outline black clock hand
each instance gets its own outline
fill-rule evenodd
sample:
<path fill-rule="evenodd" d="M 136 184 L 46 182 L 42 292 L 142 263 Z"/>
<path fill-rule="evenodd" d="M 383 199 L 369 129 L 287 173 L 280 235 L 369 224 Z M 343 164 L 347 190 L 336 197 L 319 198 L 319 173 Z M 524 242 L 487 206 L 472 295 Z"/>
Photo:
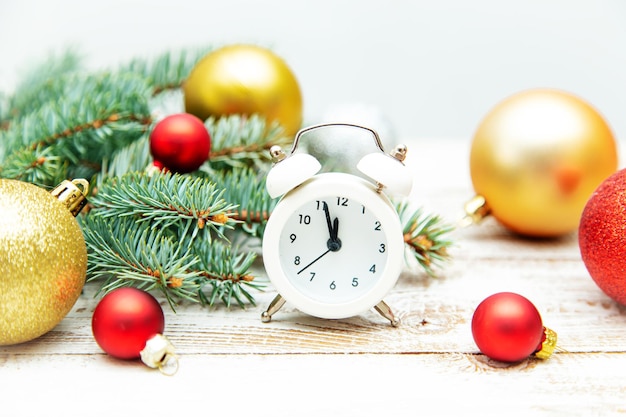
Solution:
<path fill-rule="evenodd" d="M 334 229 L 332 225 L 331 226 L 331 221 L 329 211 L 329 209 L 327 204 L 324 200 L 323 205 L 323 209 L 325 213 L 326 220 L 330 238 L 332 241 L 333 237 Z"/>
<path fill-rule="evenodd" d="M 338 237 L 338 233 L 339 221 L 337 217 L 334 219 L 332 232 L 331 237 L 327 243 L 329 250 L 335 252 L 340 250 L 342 245 L 341 241 Z"/>
<path fill-rule="evenodd" d="M 334 252 L 339 250 L 341 247 L 341 242 L 338 238 L 338 229 L 339 221 L 336 216 L 334 220 L 331 225 L 330 215 L 328 206 L 326 202 L 323 202 L 323 210 L 325 211 L 325 215 L 330 237 L 327 242 L 327 246 L 329 250 Z"/>
<path fill-rule="evenodd" d="M 300 274 L 316 262 L 327 254 L 331 251 L 330 247 L 329 249 L 315 259 L 303 268 L 296 273 L 299 274 Z"/>

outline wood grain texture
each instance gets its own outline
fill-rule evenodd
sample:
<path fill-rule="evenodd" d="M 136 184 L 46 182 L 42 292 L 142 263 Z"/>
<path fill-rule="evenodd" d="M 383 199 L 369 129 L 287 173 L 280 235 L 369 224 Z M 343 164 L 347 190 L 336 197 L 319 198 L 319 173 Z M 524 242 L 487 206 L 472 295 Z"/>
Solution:
<path fill-rule="evenodd" d="M 135 361 L 117 361 L 102 353 L 91 336 L 91 316 L 98 300 L 93 296 L 97 286 L 89 283 L 73 310 L 55 329 L 38 339 L 22 345 L 0 347 L 0 402 L 16 406 L 16 415 L 61 415 L 62 405 L 51 411 L 49 405 L 69 398 L 91 415 L 128 415 L 149 410 L 154 416 L 198 412 L 256 416 L 385 415 L 576 415 L 585 416 L 626 414 L 626 307 L 618 305 L 601 292 L 589 276 L 581 260 L 575 235 L 553 240 L 525 240 L 508 232 L 490 217 L 481 224 L 454 231 L 453 260 L 432 279 L 416 266 L 408 264 L 398 284 L 385 299 L 403 322 L 397 329 L 373 311 L 346 320 L 326 320 L 309 317 L 286 304 L 269 323 L 262 323 L 259 317 L 275 294 L 271 287 L 256 296 L 258 305 L 244 309 L 209 308 L 183 303 L 174 314 L 163 300 L 167 334 L 180 356 L 180 370 L 174 377 L 165 377 Z M 545 325 L 557 331 L 559 351 L 546 361 L 530 358 L 514 365 L 494 362 L 479 353 L 471 336 L 470 323 L 474 309 L 485 297 L 499 291 L 515 291 L 529 298 L 540 311 Z M 407 164 L 414 170 L 417 181 L 412 194 L 413 203 L 454 222 L 460 219 L 463 203 L 473 196 L 467 166 L 467 143 L 459 141 L 413 141 Z M 34 392 L 41 401 L 31 400 Z M 262 265 L 257 265 L 262 279 Z"/>

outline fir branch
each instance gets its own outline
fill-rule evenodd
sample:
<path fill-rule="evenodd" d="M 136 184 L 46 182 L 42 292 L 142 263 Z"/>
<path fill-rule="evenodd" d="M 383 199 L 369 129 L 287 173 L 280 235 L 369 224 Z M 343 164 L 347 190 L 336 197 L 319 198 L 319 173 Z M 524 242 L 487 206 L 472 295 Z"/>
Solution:
<path fill-rule="evenodd" d="M 407 203 L 398 203 L 396 207 L 403 226 L 404 239 L 405 245 L 413 257 L 424 269 L 431 276 L 435 276 L 434 266 L 439 266 L 449 260 L 448 248 L 451 246 L 452 242 L 444 237 L 453 231 L 453 227 L 447 224 L 438 216 L 424 214 L 423 209 L 411 210 Z"/>
<path fill-rule="evenodd" d="M 141 137 L 127 146 L 119 150 L 109 157 L 104 158 L 101 171 L 96 179 L 96 186 L 100 187 L 105 179 L 111 177 L 119 177 L 127 173 L 144 171 L 151 166 L 152 158 L 149 145 L 149 132 L 145 132 Z"/>
<path fill-rule="evenodd" d="M 6 161 L 4 165 L 0 167 L 0 173 L 2 177 L 16 179 L 35 184 L 46 186 L 51 186 L 59 183 L 68 178 L 67 169 L 69 164 L 59 156 L 53 155 L 50 148 L 38 148 L 34 149 L 24 148 L 13 153 L 11 158 Z"/>
<path fill-rule="evenodd" d="M 170 231 L 159 229 L 147 222 L 136 222 L 130 218 L 106 218 L 90 214 L 86 216 L 80 216 L 80 222 L 83 229 L 88 250 L 89 261 L 87 275 L 89 281 L 103 280 L 99 293 L 107 293 L 118 287 L 131 286 L 146 290 L 158 290 L 164 295 L 173 310 L 180 301 L 185 300 L 213 306 L 218 300 L 230 308 L 233 298 L 241 308 L 248 302 L 254 304 L 254 297 L 247 289 L 261 290 L 262 285 L 253 282 L 254 277 L 249 270 L 255 258 L 253 253 L 236 253 L 236 250 L 220 241 L 209 242 L 205 237 L 196 238 L 192 244 L 180 244 L 179 237 Z"/>
<path fill-rule="evenodd" d="M 119 177 L 113 177 L 105 180 L 95 196 L 91 200 L 93 207 L 92 212 L 103 217 L 132 217 L 138 222 L 149 222 L 153 227 L 164 228 L 173 228 L 179 231 L 179 240 L 185 239 L 188 232 L 193 239 L 200 230 L 206 229 L 210 240 L 210 233 L 213 232 L 223 238 L 223 228 L 231 228 L 235 222 L 229 215 L 236 207 L 222 198 L 223 192 L 207 179 L 169 173 L 157 173 L 150 175 L 144 172 L 132 172 Z"/>
<path fill-rule="evenodd" d="M 56 81 L 69 74 L 74 74 L 83 67 L 83 57 L 74 50 L 68 49 L 59 55 L 51 54 L 44 60 L 31 68 L 22 78 L 12 95 L 6 101 L 6 110 L 0 113 L 0 125 L 7 126 L 11 119 L 15 119 L 40 107 L 46 103 L 58 100 L 63 94 L 63 85 Z"/>
<path fill-rule="evenodd" d="M 41 161 L 40 166 L 47 164 L 46 154 L 55 156 L 68 162 L 68 175 L 73 175 L 74 170 L 79 168 L 88 169 L 92 174 L 99 171 L 102 159 L 135 140 L 143 134 L 151 122 L 151 118 L 146 96 L 147 86 L 141 79 L 130 75 L 116 76 L 109 74 L 69 77 L 63 81 L 65 87 L 64 94 L 54 102 L 48 102 L 35 111 L 13 122 L 7 130 L 0 133 L 0 138 L 5 146 L 5 157 L 1 164 L 11 166 L 11 178 L 23 179 L 28 177 L 28 172 L 33 169 L 33 161 Z M 50 186 L 60 174 L 49 168 L 41 167 L 39 175 L 46 172 L 50 175 L 46 182 Z M 33 157 L 24 159 L 24 149 L 32 151 Z M 9 176 L 4 172 L 0 172 L 5 177 Z"/>
<path fill-rule="evenodd" d="M 10 116 L 9 115 L 9 99 L 6 94 L 0 91 L 0 130 L 4 130 L 8 129 L 10 123 L 9 120 Z M 2 147 L 0 143 L 0 152 L 2 151 Z M 0 160 L 2 160 L 2 156 L 0 153 Z"/>
<path fill-rule="evenodd" d="M 216 119 L 212 117 L 206 120 L 205 124 L 211 135 L 212 147 L 210 155 L 211 167 L 215 169 L 223 169 L 233 167 L 240 167 L 251 166 L 262 167 L 270 162 L 269 149 L 272 145 L 287 146 L 294 140 L 285 135 L 282 128 L 277 122 L 267 126 L 265 119 L 257 114 L 249 117 L 236 115 Z"/>
<path fill-rule="evenodd" d="M 246 252 L 238 253 L 238 248 L 220 243 L 214 244 L 195 244 L 196 251 L 201 261 L 200 265 L 204 270 L 196 281 L 203 289 L 197 293 L 201 304 L 212 306 L 218 299 L 229 308 L 232 304 L 233 298 L 240 307 L 244 309 L 246 302 L 255 305 L 255 299 L 248 289 L 262 290 L 265 285 L 254 282 L 255 278 L 250 271 L 257 255 L 253 252 Z M 211 290 L 206 290 L 207 286 Z"/>
<path fill-rule="evenodd" d="M 177 52 L 166 52 L 151 60 L 135 58 L 120 68 L 120 72 L 128 72 L 142 76 L 152 88 L 152 94 L 156 95 L 168 90 L 173 90 L 181 88 L 185 79 L 187 79 L 191 71 L 198 61 L 213 49 L 210 47 L 205 47 L 194 50 L 184 50 Z"/>
<path fill-rule="evenodd" d="M 266 190 L 265 182 L 266 172 L 256 170 L 252 168 L 242 168 L 228 171 L 217 172 L 210 177 L 217 187 L 224 190 L 223 198 L 228 201 L 237 203 L 237 207 L 232 210 L 229 214 L 230 217 L 238 222 L 238 226 L 246 233 L 252 236 L 261 237 L 270 214 L 273 209 L 277 201 L 270 197 Z"/>
<path fill-rule="evenodd" d="M 148 291 L 156 289 L 163 293 L 172 307 L 180 299 L 194 300 L 199 286 L 194 280 L 201 273 L 191 268 L 200 261 L 189 249 L 183 251 L 183 246 L 178 243 L 174 236 L 165 234 L 162 230 L 153 227 L 148 223 L 137 223 L 131 218 L 118 218 L 111 220 L 98 216 L 79 216 L 84 233 L 89 259 L 87 274 L 88 281 L 105 279 L 99 293 L 106 293 L 120 287 L 131 286 Z"/>

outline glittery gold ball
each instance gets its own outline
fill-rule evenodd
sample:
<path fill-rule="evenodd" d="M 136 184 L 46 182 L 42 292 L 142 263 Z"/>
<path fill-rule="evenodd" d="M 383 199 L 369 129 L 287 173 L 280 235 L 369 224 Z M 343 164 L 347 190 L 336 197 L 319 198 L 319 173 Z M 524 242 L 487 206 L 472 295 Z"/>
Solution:
<path fill-rule="evenodd" d="M 287 134 L 293 135 L 301 128 L 302 118 L 302 99 L 300 87 L 294 74 L 284 60 L 268 49 L 252 45 L 242 45 L 225 46 L 209 53 L 198 62 L 183 85 L 185 111 L 205 120 L 210 116 L 219 117 L 232 114 L 242 114 L 247 115 L 258 114 L 270 121 L 276 121 L 282 126 Z"/>
<path fill-rule="evenodd" d="M 0 186 L 0 345 L 12 345 L 32 340 L 51 330 L 64 318 L 74 305 L 84 286 L 87 264 L 87 252 L 83 235 L 78 223 L 66 206 L 45 190 L 29 183 L 2 179 Z"/>
<path fill-rule="evenodd" d="M 553 237 L 576 231 L 581 214 L 588 199 L 597 186 L 617 169 L 618 159 L 616 142 L 608 124 L 597 110 L 584 100 L 567 92 L 551 89 L 531 89 L 514 94 L 497 104 L 480 123 L 473 139 L 470 157 L 470 169 L 475 192 L 485 198 L 493 216 L 509 229 L 519 234 L 536 237 Z"/>

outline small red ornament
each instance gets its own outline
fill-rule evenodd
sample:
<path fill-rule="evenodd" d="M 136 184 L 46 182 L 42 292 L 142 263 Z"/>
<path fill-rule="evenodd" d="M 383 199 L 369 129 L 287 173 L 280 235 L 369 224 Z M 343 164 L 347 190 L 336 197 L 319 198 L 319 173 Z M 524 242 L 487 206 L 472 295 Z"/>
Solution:
<path fill-rule="evenodd" d="M 580 252 L 584 263 L 591 277 L 602 291 L 611 298 L 621 304 L 626 306 L 626 168 L 616 172 L 603 181 L 589 198 L 581 216 L 578 235 Z"/>
<path fill-rule="evenodd" d="M 122 359 L 132 359 L 139 358 L 148 340 L 159 334 L 163 333 L 165 323 L 163 311 L 155 298 L 147 292 L 131 287 L 124 287 L 112 291 L 103 297 L 95 309 L 92 318 L 92 328 L 94 337 L 99 346 L 110 355 Z"/>
<path fill-rule="evenodd" d="M 509 292 L 501 292 L 489 296 L 479 304 L 474 313 L 471 326 L 474 339 L 481 352 L 492 359 L 504 362 L 518 362 L 533 354 L 539 358 L 546 359 L 552 354 L 556 345 L 556 333 L 544 327 L 539 313 L 534 305 L 526 298 L 518 294 Z"/>
<path fill-rule="evenodd" d="M 196 170 L 208 159 L 211 146 L 211 138 L 203 122 L 196 116 L 185 113 L 169 115 L 156 124 L 150 135 L 150 150 L 154 160 L 154 165 L 159 168 L 165 168 L 176 173 L 188 173 Z"/>

